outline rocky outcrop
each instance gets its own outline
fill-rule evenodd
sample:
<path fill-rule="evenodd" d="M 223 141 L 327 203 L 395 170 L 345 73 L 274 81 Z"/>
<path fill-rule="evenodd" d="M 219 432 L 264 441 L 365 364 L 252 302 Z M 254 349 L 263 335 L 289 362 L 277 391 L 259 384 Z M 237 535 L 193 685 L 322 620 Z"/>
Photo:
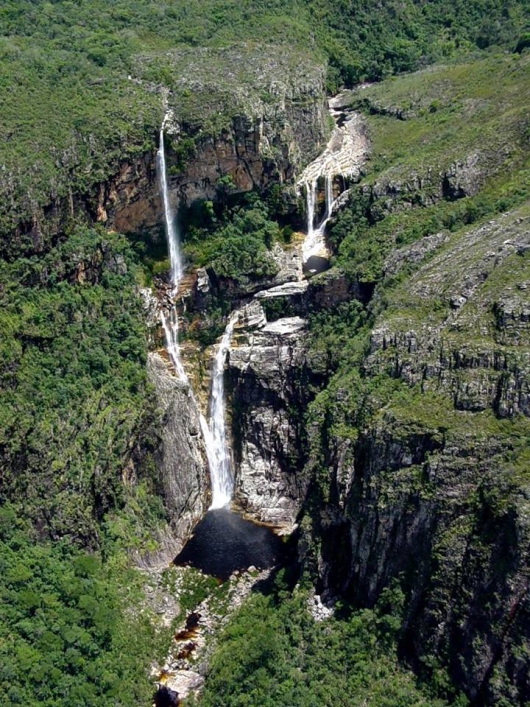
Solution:
<path fill-rule="evenodd" d="M 272 185 L 287 182 L 315 155 L 327 138 L 328 128 L 325 88 L 325 67 L 295 54 L 292 50 L 243 45 L 219 50 L 207 49 L 169 53 L 168 58 L 175 77 L 175 86 L 169 100 L 166 128 L 168 138 L 166 148 L 171 198 L 175 209 L 189 206 L 197 201 L 224 198 L 228 195 L 257 189 L 261 191 Z M 141 174 L 134 178 L 131 168 L 126 168 L 117 185 L 103 185 L 98 210 L 102 221 L 123 232 L 140 232 L 153 227 L 159 207 L 152 160 L 146 171 L 150 183 L 144 184 Z"/>
<path fill-rule="evenodd" d="M 162 412 L 160 431 L 161 443 L 154 456 L 163 487 L 164 502 L 170 519 L 171 537 L 164 542 L 165 546 L 157 556 L 149 559 L 151 563 L 171 562 L 178 553 L 196 523 L 207 510 L 210 485 L 203 440 L 200 429 L 199 412 L 188 385 L 174 376 L 169 363 L 159 353 L 150 353 L 148 359 L 148 372 L 150 380 L 154 387 L 158 405 Z"/>
<path fill-rule="evenodd" d="M 170 98 L 171 120 L 167 121 L 167 166 L 170 173 L 170 190 L 173 207 L 188 206 L 196 200 L 224 198 L 227 194 L 259 189 L 289 180 L 318 152 L 329 132 L 325 95 L 325 66 L 285 47 L 277 48 L 243 45 L 221 50 L 195 49 L 191 52 L 168 54 L 173 88 Z M 154 110 L 149 113 L 149 125 L 141 125 L 145 116 L 130 116 L 131 123 L 143 126 L 130 142 L 120 137 L 120 144 L 106 144 L 101 155 L 101 146 L 91 146 L 95 151 L 88 172 L 78 155 L 68 155 L 72 164 L 61 178 L 61 190 L 51 188 L 48 196 L 43 190 L 38 200 L 27 199 L 16 222 L 14 209 L 7 209 L 9 228 L 0 240 L 0 256 L 10 258 L 23 254 L 42 253 L 65 232 L 73 219 L 102 224 L 109 229 L 163 239 L 162 212 L 156 176 L 156 147 L 159 127 Z M 154 95 L 160 95 L 160 124 L 168 91 L 137 78 L 133 83 L 137 91 L 147 91 L 151 106 Z M 144 68 L 149 63 L 144 56 Z"/>
<path fill-rule="evenodd" d="M 107 175 L 104 180 L 87 184 L 86 174 L 76 180 L 72 178 L 67 193 L 50 194 L 47 203 L 34 202 L 31 206 L 31 219 L 22 218 L 11 226 L 8 237 L 0 237 L 0 254 L 9 260 L 23 254 L 44 253 L 78 220 L 90 225 L 100 223 L 113 230 L 138 233 L 142 228 L 154 234 L 161 233 L 161 204 L 156 186 L 156 163 L 154 150 L 142 153 L 136 144 L 130 151 L 135 153 L 133 158 L 119 160 L 115 158 L 105 169 Z M 47 195 L 41 194 L 41 202 Z"/>
<path fill-rule="evenodd" d="M 335 128 L 325 149 L 318 157 L 305 168 L 299 179 L 299 186 L 311 184 L 320 178 L 326 176 L 353 180 L 359 177 L 370 152 L 370 145 L 365 122 L 360 114 L 354 112 L 350 114 L 341 109 L 340 95 L 329 100 L 330 113 L 336 124 Z"/>
<path fill-rule="evenodd" d="M 514 277 L 518 270 L 524 279 L 524 263 L 530 250 L 530 219 L 518 212 L 502 217 L 468 233 L 465 238 L 454 239 L 416 275 L 410 279 L 404 308 L 388 314 L 372 331 L 370 352 L 365 365 L 370 373 L 383 370 L 413 386 L 421 384 L 423 391 L 442 390 L 450 395 L 457 409 L 473 411 L 492 409 L 502 418 L 519 414 L 530 415 L 530 362 L 526 345 L 529 339 L 530 305 L 528 291 L 524 283 Z M 445 241 L 439 236 L 430 236 L 406 250 L 408 263 L 421 251 L 425 255 Z M 411 303 L 438 301 L 438 308 L 427 317 L 417 316 Z M 391 260 L 396 263 L 400 260 L 399 251 Z M 508 285 L 505 278 L 511 270 L 512 278 Z M 389 262 L 385 269 L 395 269 Z"/>
<path fill-rule="evenodd" d="M 158 683 L 160 697 L 166 690 L 184 700 L 195 694 L 199 693 L 209 672 L 209 664 L 218 640 L 227 624 L 251 593 L 269 579 L 272 570 L 268 569 L 259 571 L 251 566 L 246 572 L 236 572 L 216 590 L 210 590 L 207 597 L 188 611 L 183 625 L 178 626 L 163 665 L 153 664 L 151 673 Z M 195 570 L 185 567 L 175 567 L 171 569 L 173 586 L 168 598 L 167 583 L 164 587 L 166 598 L 171 604 L 185 594 L 184 588 L 186 582 L 193 583 Z M 204 596 L 200 590 L 195 596 Z M 192 598 L 188 594 L 187 603 Z M 159 614 L 161 609 L 155 604 Z"/>
<path fill-rule="evenodd" d="M 347 494 L 348 511 L 341 522 L 327 522 L 323 552 L 325 583 L 335 591 L 340 590 L 356 602 L 372 606 L 392 580 L 398 580 L 406 593 L 402 646 L 421 670 L 434 658 L 447 667 L 452 678 L 474 702 L 495 704 L 508 693 L 514 705 L 529 698 L 528 662 L 513 659 L 528 649 L 527 638 L 530 625 L 528 586 L 530 528 L 528 491 L 523 488 L 510 488 L 512 471 L 505 458 L 516 452 L 503 434 L 469 429 L 469 422 L 463 414 L 444 436 L 442 425 L 430 429 L 389 413 L 360 438 L 353 453 L 353 467 L 337 465 L 337 478 L 350 477 Z"/>
<path fill-rule="evenodd" d="M 245 309 L 230 352 L 228 364 L 231 389 L 233 445 L 236 471 L 236 501 L 250 514 L 258 520 L 280 526 L 289 527 L 294 523 L 306 490 L 305 480 L 300 473 L 304 463 L 303 426 L 303 411 L 310 397 L 308 389 L 309 372 L 304 342 L 306 321 L 299 317 L 282 318 L 268 324 L 260 304 L 255 301 Z"/>
<path fill-rule="evenodd" d="M 321 585 L 332 596 L 338 591 L 359 605 L 374 606 L 384 588 L 398 582 L 406 596 L 402 621 L 402 650 L 419 670 L 431 675 L 441 665 L 475 705 L 522 704 L 530 698 L 530 664 L 528 660 L 530 627 L 530 499 L 527 464 L 530 433 L 529 380 L 530 345 L 528 283 L 529 279 L 530 225 L 527 206 L 465 233 L 433 235 L 391 255 L 384 270 L 392 278 L 407 265 L 420 268 L 394 289 L 370 334 L 370 346 L 363 364 L 364 411 L 349 401 L 353 390 L 335 383 L 329 416 L 319 433 L 320 464 L 332 470 L 323 493 L 326 502 L 320 511 L 321 547 L 319 566 Z"/>

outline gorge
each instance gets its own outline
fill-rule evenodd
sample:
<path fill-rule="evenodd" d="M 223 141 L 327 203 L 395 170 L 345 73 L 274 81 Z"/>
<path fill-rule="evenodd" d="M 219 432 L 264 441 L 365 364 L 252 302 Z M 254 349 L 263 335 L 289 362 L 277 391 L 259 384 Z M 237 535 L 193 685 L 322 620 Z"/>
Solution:
<path fill-rule="evenodd" d="M 313 0 L 242 4 L 211 0 L 186 5 L 145 0 L 36 3 L 8 0 L 0 13 L 0 592 L 0 704 L 34 707 L 183 706 L 524 707 L 530 702 L 530 446 L 530 167 L 528 9 L 521 1 L 423 2 L 336 5 Z"/>

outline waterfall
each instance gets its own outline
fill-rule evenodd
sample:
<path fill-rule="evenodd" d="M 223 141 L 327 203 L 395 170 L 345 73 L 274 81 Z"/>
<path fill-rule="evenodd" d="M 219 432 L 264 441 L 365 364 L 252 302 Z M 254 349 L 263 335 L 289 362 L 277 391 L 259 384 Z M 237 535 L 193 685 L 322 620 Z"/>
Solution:
<path fill-rule="evenodd" d="M 316 229 L 314 225 L 317 218 L 317 185 L 318 177 L 309 182 L 305 182 L 304 185 L 306 192 L 307 216 L 307 235 L 303 243 L 302 249 L 303 259 L 305 264 L 312 256 L 317 256 L 322 252 L 326 252 L 325 235 L 325 228 L 332 214 L 334 204 L 333 195 L 333 176 L 331 172 L 324 175 L 325 185 L 325 191 L 326 209 L 322 220 Z"/>
<path fill-rule="evenodd" d="M 306 183 L 306 195 L 307 217 L 307 233 L 308 237 L 312 237 L 314 228 L 316 204 L 317 186 L 317 180 L 314 180 L 310 183 Z"/>
<path fill-rule="evenodd" d="M 165 225 L 169 248 L 170 264 L 170 279 L 174 289 L 173 296 L 177 293 L 183 272 L 179 238 L 175 223 L 174 215 L 171 207 L 168 189 L 164 143 L 164 121 L 160 130 L 159 147 L 157 154 L 157 162 L 159 181 L 164 209 Z M 165 335 L 167 350 L 180 380 L 189 382 L 181 360 L 178 336 L 179 330 L 177 309 L 173 304 L 168 318 L 161 312 L 161 320 Z"/>
<path fill-rule="evenodd" d="M 335 203 L 333 199 L 333 176 L 330 174 L 324 174 L 324 193 L 326 197 L 326 210 L 323 217 L 316 230 L 316 231 L 321 237 L 325 233 L 327 224 L 333 212 L 333 207 Z M 316 208 L 316 196 L 313 202 Z"/>
<path fill-rule="evenodd" d="M 327 223 L 331 216 L 334 203 L 333 198 L 333 188 L 332 177 L 330 174 L 326 174 L 325 179 L 325 189 L 326 207 L 326 211 L 325 216 L 323 222 L 320 227 L 324 230 Z"/>
<path fill-rule="evenodd" d="M 162 311 L 160 315 L 165 335 L 167 351 L 181 381 L 188 383 L 188 378 L 182 363 L 178 338 L 179 327 L 178 326 L 178 317 L 175 305 L 170 309 L 169 322 Z"/>
<path fill-rule="evenodd" d="M 199 411 L 199 420 L 210 472 L 213 501 L 212 507 L 219 508 L 224 506 L 231 500 L 232 490 L 232 485 L 229 468 L 229 456 L 226 447 L 226 436 L 223 427 L 221 435 L 221 441 L 217 443 L 204 415 Z M 165 334 L 167 350 L 180 380 L 188 385 L 191 398 L 195 407 L 199 410 L 198 404 L 181 360 L 178 339 L 178 318 L 175 306 L 171 308 L 169 321 L 161 312 L 161 319 Z M 221 366 L 221 395 L 224 395 L 222 379 L 223 373 L 224 357 Z M 223 411 L 220 411 L 224 422 L 224 403 L 222 402 Z M 225 356 L 229 345 L 224 348 Z M 216 359 L 216 373 L 218 366 L 217 361 L 219 353 Z M 219 477 L 222 482 L 216 482 Z"/>
<path fill-rule="evenodd" d="M 178 232 L 175 226 L 175 221 L 173 212 L 170 203 L 167 181 L 167 175 L 164 142 L 164 122 L 160 130 L 159 147 L 157 154 L 157 158 L 158 170 L 163 202 L 166 230 L 169 248 L 170 262 L 170 272 L 172 285 L 177 289 L 183 274 L 183 270 Z"/>
<path fill-rule="evenodd" d="M 239 317 L 239 312 L 234 312 L 230 318 L 215 358 L 212 375 L 212 391 L 210 403 L 210 422 L 209 426 L 204 415 L 200 414 L 200 424 L 205 446 L 211 478 L 212 496 L 212 509 L 222 508 L 231 501 L 233 490 L 233 483 L 230 466 L 230 457 L 227 440 L 225 422 L 224 379 L 224 367 L 235 325 Z M 157 156 L 157 163 L 164 210 L 165 224 L 169 248 L 171 285 L 173 285 L 173 298 L 178 292 L 178 288 L 183 274 L 183 270 L 178 233 L 173 212 L 171 208 L 168 189 L 164 144 L 163 123 L 160 133 L 160 141 Z M 161 322 L 164 330 L 167 350 L 179 379 L 190 386 L 190 393 L 195 405 L 198 406 L 181 359 L 179 341 L 179 329 L 177 309 L 173 304 L 168 316 L 161 312 Z"/>
<path fill-rule="evenodd" d="M 223 508 L 231 501 L 233 490 L 233 481 L 230 466 L 230 456 L 226 434 L 225 415 L 224 370 L 227 354 L 230 347 L 234 329 L 239 317 L 239 311 L 235 311 L 231 316 L 229 320 L 215 357 L 212 375 L 212 391 L 210 403 L 210 424 L 209 429 L 210 439 L 206 446 L 211 448 L 208 456 L 210 468 L 212 491 L 212 500 L 211 509 Z"/>

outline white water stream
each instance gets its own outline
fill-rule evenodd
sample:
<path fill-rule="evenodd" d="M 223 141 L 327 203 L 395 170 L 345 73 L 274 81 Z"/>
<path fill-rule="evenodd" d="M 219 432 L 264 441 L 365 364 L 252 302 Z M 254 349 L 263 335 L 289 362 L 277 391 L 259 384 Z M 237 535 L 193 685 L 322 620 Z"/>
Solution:
<path fill-rule="evenodd" d="M 178 324 L 178 314 L 174 305 L 169 312 L 169 318 L 167 318 L 162 311 L 160 315 L 165 335 L 167 351 L 176 370 L 180 380 L 187 383 L 189 382 L 180 355 L 180 350 L 178 338 L 179 331 Z"/>
<path fill-rule="evenodd" d="M 310 182 L 303 182 L 306 194 L 307 224 L 307 235 L 303 242 L 302 249 L 303 260 L 305 264 L 312 257 L 321 255 L 326 258 L 327 254 L 325 239 L 325 232 L 326 226 L 331 217 L 334 205 L 333 194 L 333 174 L 324 174 L 325 188 L 326 209 L 322 220 L 319 225 L 315 228 L 315 223 L 317 216 L 317 187 L 318 177 Z"/>
<path fill-rule="evenodd" d="M 240 312 L 236 311 L 230 317 L 215 358 L 212 379 L 209 417 L 210 415 L 210 424 L 212 459 L 209 458 L 212 484 L 212 500 L 211 509 L 221 508 L 229 503 L 233 494 L 233 481 L 229 448 L 226 431 L 224 382 L 224 371 L 226 359 L 231 344 L 234 328 L 239 318 Z"/>
<path fill-rule="evenodd" d="M 307 203 L 307 235 L 301 248 L 304 265 L 311 257 L 328 259 L 329 255 L 325 241 L 325 229 L 334 209 L 333 180 L 335 176 L 343 176 L 356 174 L 367 150 L 367 144 L 362 131 L 357 129 L 357 118 L 349 118 L 342 127 L 337 126 L 324 152 L 304 170 L 298 185 L 305 190 Z M 211 479 L 212 499 L 211 509 L 218 509 L 228 505 L 232 498 L 234 485 L 231 469 L 231 458 L 227 439 L 225 415 L 224 370 L 235 326 L 240 313 L 236 312 L 231 315 L 217 351 L 213 365 L 211 391 L 209 406 L 209 422 L 200 414 L 200 423 L 205 445 Z M 169 251 L 172 300 L 175 301 L 184 271 L 179 236 L 169 196 L 164 141 L 164 129 L 167 117 L 161 126 L 157 162 Z M 180 380 L 189 386 L 191 395 L 195 401 L 191 386 L 182 362 L 179 343 L 179 326 L 177 310 L 174 303 L 168 315 L 161 313 L 161 320 L 165 333 L 167 350 Z M 315 226 L 318 216 L 318 179 L 324 179 L 326 208 L 322 220 Z M 332 113 L 336 118 L 334 106 L 332 102 Z"/>
<path fill-rule="evenodd" d="M 226 434 L 224 388 L 224 368 L 235 325 L 239 317 L 239 312 L 235 312 L 231 316 L 219 346 L 214 362 L 209 410 L 210 422 L 200 412 L 200 424 L 207 456 L 211 481 L 212 498 L 211 509 L 223 508 L 230 503 L 233 493 L 233 479 L 231 471 L 230 455 Z M 173 288 L 172 297 L 176 297 L 183 272 L 179 235 L 175 223 L 175 218 L 170 202 L 167 180 L 163 128 L 163 123 L 160 133 L 160 139 L 157 160 L 160 186 L 164 208 L 165 225 L 170 257 L 170 277 Z M 166 347 L 179 379 L 190 387 L 191 394 L 196 404 L 196 400 L 180 356 L 178 312 L 174 303 L 168 316 L 161 312 L 161 322 L 165 333 Z"/>
<path fill-rule="evenodd" d="M 180 248 L 180 239 L 175 224 L 175 219 L 173 211 L 171 207 L 167 182 L 167 176 L 164 141 L 164 122 L 160 130 L 159 143 L 159 148 L 157 154 L 158 171 L 163 202 L 167 238 L 168 240 L 170 260 L 170 271 L 171 281 L 176 291 L 177 290 L 183 273 L 183 269 Z"/>

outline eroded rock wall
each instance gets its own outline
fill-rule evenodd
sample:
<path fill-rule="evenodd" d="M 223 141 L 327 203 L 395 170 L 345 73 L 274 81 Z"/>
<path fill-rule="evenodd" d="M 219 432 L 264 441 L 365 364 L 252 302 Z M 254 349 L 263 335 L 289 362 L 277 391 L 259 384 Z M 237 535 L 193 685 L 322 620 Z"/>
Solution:
<path fill-rule="evenodd" d="M 158 406 L 162 413 L 159 432 L 160 444 L 154 456 L 163 488 L 164 501 L 170 520 L 169 536 L 163 542 L 161 551 L 148 562 L 170 562 L 177 555 L 192 529 L 208 508 L 210 485 L 203 440 L 200 428 L 199 411 L 188 385 L 177 378 L 174 374 L 171 365 L 159 353 L 150 353 L 148 359 L 148 370 L 149 378 L 154 387 Z"/>
<path fill-rule="evenodd" d="M 168 115 L 166 149 L 170 196 L 175 209 L 190 205 L 197 200 L 216 200 L 220 194 L 219 179 L 229 177 L 229 184 L 224 187 L 231 193 L 245 192 L 254 189 L 265 190 L 268 186 L 289 181 L 325 144 L 329 130 L 324 67 L 314 64 L 304 68 L 311 75 L 306 80 L 301 69 L 286 75 L 278 73 L 278 66 L 270 75 L 255 66 L 256 80 L 243 99 L 241 86 L 224 89 L 230 94 L 230 107 L 223 107 L 222 124 L 216 129 L 211 126 L 206 129 L 199 118 L 193 119 L 179 108 L 178 94 L 172 99 L 175 104 Z M 114 179 L 100 186 L 97 208 L 98 219 L 108 226 L 124 232 L 152 231 L 160 221 L 160 209 L 154 155 L 147 155 L 139 164 L 124 164 Z M 202 78 L 193 88 L 199 102 L 204 101 L 204 122 L 208 121 L 209 104 L 208 79 Z M 263 100 L 259 94 L 275 91 L 275 101 Z M 180 146 L 185 143 L 188 147 L 184 155 Z"/>
<path fill-rule="evenodd" d="M 530 434 L 528 395 L 530 332 L 529 327 L 530 223 L 526 207 L 463 233 L 431 236 L 392 255 L 384 267 L 390 274 L 399 271 L 400 263 L 426 262 L 391 293 L 370 334 L 370 346 L 362 367 L 367 393 L 377 401 L 369 419 L 346 435 L 336 431 L 353 422 L 340 412 L 352 394 L 348 387 L 335 389 L 337 411 L 332 424 L 321 430 L 320 448 L 330 474 L 320 517 L 322 548 L 319 561 L 321 583 L 331 593 L 341 593 L 360 605 L 374 606 L 384 588 L 398 581 L 405 593 L 401 647 L 419 670 L 431 671 L 441 664 L 474 704 L 521 704 L 530 698 L 529 668 L 530 602 L 530 496 L 527 464 Z M 399 391 L 384 396 L 383 389 Z"/>
<path fill-rule="evenodd" d="M 233 193 L 259 189 L 291 179 L 320 149 L 327 139 L 329 130 L 325 83 L 325 66 L 317 61 L 295 65 L 287 72 L 272 53 L 273 63 L 265 71 L 271 49 L 257 47 L 248 51 L 246 67 L 253 81 L 246 87 L 239 85 L 239 66 L 232 64 L 243 60 L 238 54 L 223 59 L 224 73 L 212 76 L 216 63 L 208 52 L 201 58 L 197 50 L 191 53 L 194 66 L 191 76 L 196 78 L 200 70 L 204 76 L 191 90 L 187 87 L 182 64 L 178 59 L 171 71 L 176 84 L 167 126 L 166 159 L 169 172 L 169 185 L 174 208 L 188 206 L 196 200 L 215 199 L 219 196 L 218 179 L 230 177 L 229 190 Z M 9 238 L 0 238 L 0 255 L 9 258 L 24 254 L 44 253 L 57 238 L 61 238 L 72 222 L 82 220 L 89 224 L 98 223 L 120 232 L 163 238 L 163 219 L 156 172 L 156 148 L 142 151 L 142 142 L 128 143 L 128 137 L 122 137 L 118 145 L 109 144 L 105 147 L 112 158 L 103 160 L 104 167 L 72 176 L 70 183 L 75 186 L 39 199 L 30 208 L 31 217 L 25 217 L 10 229 Z M 194 92 L 195 115 L 177 111 L 183 97 L 178 91 Z M 168 94 L 168 89 L 158 85 L 156 91 L 160 96 L 160 123 L 164 114 L 164 99 Z M 152 131 L 144 143 L 157 145 L 159 125 L 143 128 Z M 225 86 L 228 77 L 234 78 L 234 85 Z M 142 117 L 131 115 L 131 121 L 141 122 Z M 214 97 L 223 94 L 219 107 Z M 94 164 L 98 163 L 98 154 L 93 155 Z"/>
<path fill-rule="evenodd" d="M 258 520 L 286 528 L 294 524 L 306 491 L 306 481 L 302 474 L 306 451 L 304 441 L 303 413 L 311 394 L 307 387 L 310 376 L 304 341 L 306 322 L 300 317 L 290 317 L 267 322 L 261 305 L 255 301 L 245 309 L 228 360 L 228 372 L 231 394 L 233 448 L 236 476 L 236 501 L 245 511 Z"/>

